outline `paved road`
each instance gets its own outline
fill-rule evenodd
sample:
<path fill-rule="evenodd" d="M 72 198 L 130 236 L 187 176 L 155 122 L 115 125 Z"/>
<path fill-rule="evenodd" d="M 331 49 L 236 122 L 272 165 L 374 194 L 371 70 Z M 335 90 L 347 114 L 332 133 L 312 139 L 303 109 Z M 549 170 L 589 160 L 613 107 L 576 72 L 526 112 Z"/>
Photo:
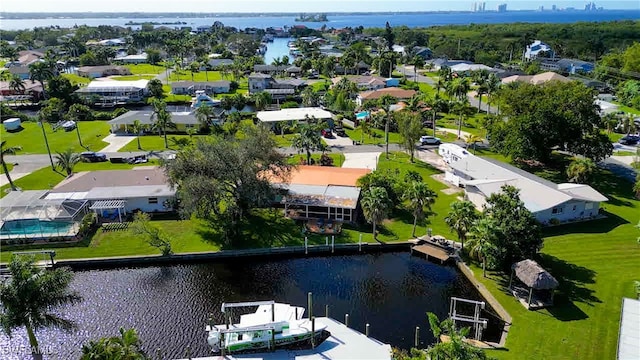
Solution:
<path fill-rule="evenodd" d="M 470 91 L 467 95 L 469 102 L 471 106 L 477 109 L 478 107 L 479 100 L 480 99 L 476 98 L 477 94 L 475 91 Z M 497 114 L 497 110 L 499 110 L 495 107 L 491 106 L 489 106 L 484 100 L 481 105 L 481 111 L 485 113 L 487 112 L 487 108 L 488 108 L 490 113 L 495 114 Z"/>
<path fill-rule="evenodd" d="M 425 76 L 418 73 L 417 78 L 415 76 L 414 66 L 410 66 L 398 65 L 395 70 L 405 75 L 408 79 L 412 81 L 417 80 L 418 84 L 419 83 L 425 83 L 430 85 L 436 88 L 437 84 L 431 77 Z"/>
<path fill-rule="evenodd" d="M 168 83 L 167 80 L 169 76 L 173 71 L 173 68 L 170 68 L 169 70 L 163 71 L 154 77 L 157 79 L 161 81 L 164 84 Z"/>

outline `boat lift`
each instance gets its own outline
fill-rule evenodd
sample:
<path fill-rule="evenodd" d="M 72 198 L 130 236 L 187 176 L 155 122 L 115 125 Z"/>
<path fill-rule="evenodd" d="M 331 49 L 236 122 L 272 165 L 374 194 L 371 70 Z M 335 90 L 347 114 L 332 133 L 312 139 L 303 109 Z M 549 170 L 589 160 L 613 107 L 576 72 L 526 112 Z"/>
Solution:
<path fill-rule="evenodd" d="M 456 321 L 467 323 L 472 323 L 475 331 L 474 335 L 474 339 L 480 341 L 482 336 L 482 331 L 487 328 L 488 319 L 484 318 L 480 318 L 481 310 L 485 309 L 485 301 L 477 301 L 465 299 L 454 297 L 452 297 L 450 303 L 449 317 L 451 318 L 455 326 Z M 457 306 L 458 302 L 468 303 L 474 305 L 474 312 L 473 316 L 466 315 L 457 313 Z"/>

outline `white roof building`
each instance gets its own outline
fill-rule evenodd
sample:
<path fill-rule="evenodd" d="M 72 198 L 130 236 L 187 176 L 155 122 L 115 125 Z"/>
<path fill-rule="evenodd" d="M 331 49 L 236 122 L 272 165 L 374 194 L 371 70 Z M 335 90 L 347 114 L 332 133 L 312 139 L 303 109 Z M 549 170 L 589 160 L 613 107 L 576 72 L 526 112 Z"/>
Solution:
<path fill-rule="evenodd" d="M 498 69 L 495 69 L 491 67 L 487 66 L 483 64 L 471 64 L 462 63 L 451 66 L 450 68 L 452 72 L 465 72 L 470 71 L 485 70 L 490 71 L 497 72 Z"/>
<path fill-rule="evenodd" d="M 332 119 L 332 113 L 317 107 L 306 107 L 302 108 L 296 108 L 284 109 L 276 111 L 261 111 L 257 113 L 257 118 L 264 123 L 270 123 L 286 121 L 304 120 L 305 118 L 328 119 Z"/>
<path fill-rule="evenodd" d="M 527 209 L 533 213 L 537 220 L 544 224 L 553 223 L 555 218 L 558 222 L 585 220 L 597 217 L 599 213 L 599 203 L 607 201 L 606 197 L 588 185 L 568 183 L 557 184 L 502 162 L 469 154 L 465 157 L 451 163 L 450 168 L 445 177 L 449 181 L 464 186 L 467 197 L 481 210 L 486 204 L 486 198 L 501 191 L 502 186 L 510 185 L 520 189 L 520 198 Z"/>
<path fill-rule="evenodd" d="M 635 360 L 639 358 L 640 354 L 640 300 L 627 298 L 623 298 L 619 335 L 618 341 L 617 358 L 619 360 Z"/>

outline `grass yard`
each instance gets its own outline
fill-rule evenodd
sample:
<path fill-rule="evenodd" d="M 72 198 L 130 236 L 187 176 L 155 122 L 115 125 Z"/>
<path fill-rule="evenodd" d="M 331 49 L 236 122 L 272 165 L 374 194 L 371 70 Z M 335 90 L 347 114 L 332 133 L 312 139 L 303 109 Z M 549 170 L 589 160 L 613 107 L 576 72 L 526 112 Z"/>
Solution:
<path fill-rule="evenodd" d="M 371 129 L 371 134 L 369 135 L 365 134 L 363 138 L 362 129 L 351 129 L 345 127 L 344 129 L 349 138 L 356 141 L 363 141 L 363 144 L 372 145 L 385 145 L 385 135 L 384 130 L 376 129 Z M 389 143 L 401 143 L 401 138 L 399 134 L 394 132 L 389 132 Z"/>
<path fill-rule="evenodd" d="M 181 70 L 180 72 L 174 71 L 170 74 L 169 79 L 171 81 L 191 81 L 200 82 L 213 81 L 224 80 L 220 71 L 201 71 L 192 73 L 191 71 L 187 70 Z M 230 76 L 226 80 L 231 81 L 234 77 Z M 193 79 L 191 78 L 193 74 Z"/>
<path fill-rule="evenodd" d="M 294 138 L 295 138 L 297 134 L 290 134 L 280 135 L 274 134 L 273 137 L 278 147 L 287 148 L 292 146 L 292 142 Z"/>
<path fill-rule="evenodd" d="M 62 74 L 62 77 L 69 79 L 72 84 L 81 86 L 90 83 L 91 79 L 74 74 Z"/>
<path fill-rule="evenodd" d="M 128 64 L 123 66 L 128 68 L 133 75 L 144 74 L 150 75 L 151 74 L 158 74 L 166 70 L 165 66 L 146 64 Z"/>
<path fill-rule="evenodd" d="M 514 319 L 506 344 L 508 351 L 493 351 L 488 354 L 501 359 L 577 359 L 594 360 L 615 358 L 622 297 L 635 297 L 633 282 L 640 279 L 640 248 L 636 240 L 640 233 L 640 229 L 634 227 L 640 219 L 640 201 L 633 198 L 630 183 L 616 177 L 607 171 L 601 170 L 590 184 L 610 199 L 603 206 L 609 218 L 583 223 L 578 223 L 547 229 L 544 247 L 538 261 L 561 282 L 555 298 L 556 305 L 545 310 L 528 311 L 503 290 L 508 283 L 508 276 L 500 274 L 490 274 L 489 278 L 483 280 L 481 268 L 475 267 L 476 275 L 496 297 Z M 532 339 L 545 339 L 542 341 L 532 341 Z"/>
<path fill-rule="evenodd" d="M 132 81 L 144 79 L 146 80 L 150 80 L 155 78 L 155 75 L 125 75 L 123 76 L 113 76 L 109 77 L 113 80 L 124 81 Z"/>
<path fill-rule="evenodd" d="M 613 101 L 612 103 L 616 104 L 620 108 L 617 110 L 622 111 L 628 113 L 630 113 L 636 115 L 640 115 L 640 110 L 630 107 L 629 107 L 618 102 Z"/>
<path fill-rule="evenodd" d="M 63 175 L 52 170 L 50 166 L 38 170 L 20 179 L 14 180 L 15 185 L 23 190 L 28 190 L 51 189 L 65 178 Z M 136 166 L 143 166 L 158 165 L 157 160 L 152 160 L 147 163 L 134 165 L 126 164 L 113 164 L 109 162 L 93 163 L 78 163 L 74 169 L 74 172 L 79 172 L 84 171 L 130 169 Z M 0 198 L 6 195 L 6 190 L 10 188 L 8 184 L 0 187 Z"/>
<path fill-rule="evenodd" d="M 7 132 L 4 128 L 0 128 L 0 138 L 7 141 L 9 146 L 21 146 L 22 150 L 18 152 L 19 155 L 32 154 L 46 154 L 47 152 L 41 127 L 35 122 L 22 123 L 23 130 L 16 132 Z M 83 121 L 78 123 L 83 145 L 96 152 L 109 144 L 101 140 L 109 134 L 109 124 L 104 121 Z M 63 151 L 70 148 L 77 152 L 87 151 L 79 145 L 76 131 L 65 132 L 62 128 L 54 132 L 49 124 L 44 124 L 50 148 L 52 153 Z"/>
<path fill-rule="evenodd" d="M 462 130 L 481 137 L 484 138 L 486 135 L 486 131 L 482 127 L 482 121 L 487 115 L 483 113 L 478 113 L 468 117 L 463 122 Z M 458 130 L 457 122 L 458 120 L 458 115 L 452 114 L 443 114 L 443 116 L 436 121 L 437 126 L 447 128 Z"/>
<path fill-rule="evenodd" d="M 333 163 L 335 167 L 341 167 L 345 160 L 344 154 L 340 153 L 336 153 L 328 152 L 327 154 L 332 160 L 333 158 Z M 306 162 L 306 153 L 291 155 L 288 161 L 291 164 L 296 165 L 303 164 L 303 162 Z M 319 164 L 321 154 L 312 154 L 311 159 L 316 163 L 314 164 Z"/>
<path fill-rule="evenodd" d="M 140 143 L 143 151 L 161 150 L 165 149 L 164 137 L 157 135 L 145 135 L 140 137 Z M 134 139 L 125 146 L 117 151 L 124 152 L 139 151 L 137 141 L 138 140 Z M 178 147 L 172 142 L 171 138 L 177 138 L 175 139 L 185 138 L 189 138 L 189 135 L 173 134 L 168 134 L 167 137 L 170 149 L 178 150 Z M 193 140 L 201 136 L 206 136 L 204 135 L 193 135 Z"/>

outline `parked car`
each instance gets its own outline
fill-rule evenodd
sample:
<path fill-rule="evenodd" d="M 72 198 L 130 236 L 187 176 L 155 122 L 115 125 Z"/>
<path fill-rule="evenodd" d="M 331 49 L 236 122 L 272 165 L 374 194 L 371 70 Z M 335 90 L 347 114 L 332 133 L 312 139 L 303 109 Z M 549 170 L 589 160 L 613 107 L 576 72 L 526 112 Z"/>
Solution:
<path fill-rule="evenodd" d="M 424 145 L 437 145 L 441 144 L 441 139 L 431 136 L 421 136 L 420 141 L 421 144 Z"/>
<path fill-rule="evenodd" d="M 102 162 L 107 161 L 107 158 L 106 154 L 87 151 L 88 152 L 82 152 L 81 155 L 83 161 L 90 162 Z"/>
<path fill-rule="evenodd" d="M 619 140 L 620 145 L 621 144 L 628 145 L 634 145 L 640 142 L 640 136 L 636 135 L 627 135 L 623 137 Z"/>
<path fill-rule="evenodd" d="M 335 137 L 333 135 L 331 129 L 323 129 L 322 132 L 321 131 L 323 137 L 326 138 L 331 139 Z"/>

